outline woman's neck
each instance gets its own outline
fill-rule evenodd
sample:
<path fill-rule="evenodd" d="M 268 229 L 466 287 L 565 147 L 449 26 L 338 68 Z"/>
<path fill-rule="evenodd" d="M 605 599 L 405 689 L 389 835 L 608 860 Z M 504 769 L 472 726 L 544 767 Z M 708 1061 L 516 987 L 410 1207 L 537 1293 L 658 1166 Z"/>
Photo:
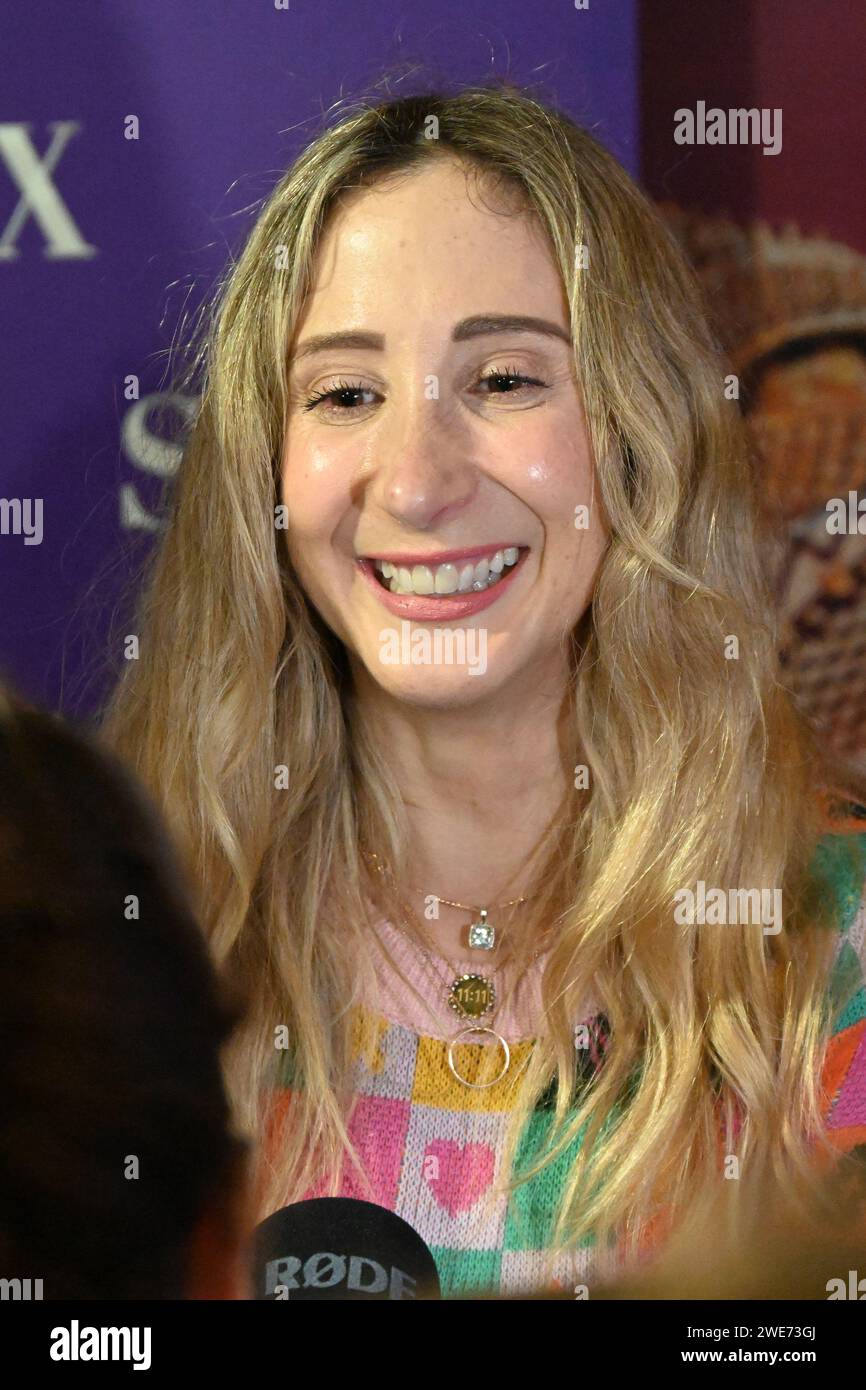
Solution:
<path fill-rule="evenodd" d="M 426 894 L 477 906 L 515 898 L 527 890 L 533 873 L 540 867 L 534 852 L 561 810 L 573 784 L 573 766 L 579 760 L 570 744 L 565 703 L 565 682 L 533 682 L 535 688 L 468 707 L 443 709 L 425 708 L 395 699 L 359 672 L 356 682 L 356 710 L 368 733 L 393 770 L 402 796 L 409 830 L 408 886 L 417 891 L 412 903 L 422 913 Z"/>

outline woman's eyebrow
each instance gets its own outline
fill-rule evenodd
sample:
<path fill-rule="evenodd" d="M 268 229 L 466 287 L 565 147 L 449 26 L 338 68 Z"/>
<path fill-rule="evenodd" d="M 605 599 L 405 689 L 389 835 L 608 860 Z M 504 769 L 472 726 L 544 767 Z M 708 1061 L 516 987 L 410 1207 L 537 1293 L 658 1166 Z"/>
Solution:
<path fill-rule="evenodd" d="M 473 338 L 492 334 L 514 332 L 529 332 L 557 338 L 571 345 L 571 335 L 566 329 L 551 321 L 533 316 L 513 315 L 479 315 L 464 319 L 457 323 L 452 332 L 452 341 L 461 342 Z M 350 348 L 383 351 L 385 347 L 385 338 L 383 334 L 355 330 L 316 335 L 302 341 L 291 356 L 295 362 L 312 354 L 339 348 Z"/>
<path fill-rule="evenodd" d="M 462 320 L 455 327 L 452 333 L 452 340 L 457 342 L 488 334 L 512 332 L 529 332 L 558 338 L 570 345 L 572 341 L 570 332 L 554 322 L 533 316 L 510 315 L 481 315 Z"/>

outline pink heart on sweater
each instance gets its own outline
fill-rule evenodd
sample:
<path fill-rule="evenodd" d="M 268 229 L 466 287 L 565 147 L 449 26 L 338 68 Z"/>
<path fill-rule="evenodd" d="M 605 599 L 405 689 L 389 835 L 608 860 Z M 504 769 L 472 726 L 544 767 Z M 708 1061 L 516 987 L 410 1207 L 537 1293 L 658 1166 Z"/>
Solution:
<path fill-rule="evenodd" d="M 424 1159 L 425 1177 L 436 1200 L 452 1217 L 461 1211 L 468 1210 L 485 1193 L 492 1183 L 495 1164 L 494 1150 L 487 1144 L 469 1142 L 461 1146 L 455 1140 L 432 1140 L 426 1147 Z M 429 1163 L 430 1158 L 435 1159 L 435 1165 Z M 433 1168 L 432 1175 L 427 1169 Z"/>

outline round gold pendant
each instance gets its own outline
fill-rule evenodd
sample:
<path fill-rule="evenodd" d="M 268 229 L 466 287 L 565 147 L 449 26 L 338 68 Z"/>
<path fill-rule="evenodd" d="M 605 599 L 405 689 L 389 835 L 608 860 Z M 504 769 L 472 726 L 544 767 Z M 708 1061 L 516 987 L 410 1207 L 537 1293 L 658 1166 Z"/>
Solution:
<path fill-rule="evenodd" d="M 484 1016 L 493 1008 L 495 1001 L 495 991 L 492 982 L 480 974 L 464 974 L 454 979 L 447 1000 L 454 1011 L 463 1017 L 478 1018 Z"/>
<path fill-rule="evenodd" d="M 487 1089 L 498 1084 L 505 1077 L 510 1065 L 511 1055 L 509 1046 L 505 1038 L 490 1028 L 474 1026 L 469 1026 L 456 1035 L 449 1044 L 447 1052 L 448 1065 L 453 1075 L 461 1084 L 472 1089 Z M 464 1077 L 458 1072 L 453 1055 L 455 1046 L 459 1043 L 468 1035 L 478 1036 L 482 1034 L 487 1034 L 496 1040 L 503 1051 L 503 1061 L 499 1073 L 491 1080 L 485 1082 L 471 1081 Z"/>

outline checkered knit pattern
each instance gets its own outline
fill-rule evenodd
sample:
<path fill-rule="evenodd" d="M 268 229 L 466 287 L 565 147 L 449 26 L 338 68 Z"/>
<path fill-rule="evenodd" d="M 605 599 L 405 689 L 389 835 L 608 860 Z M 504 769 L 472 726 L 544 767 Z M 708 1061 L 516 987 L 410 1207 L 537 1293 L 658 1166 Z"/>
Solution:
<path fill-rule="evenodd" d="M 546 1286 L 568 1288 L 593 1282 L 593 1243 L 558 1258 L 552 1284 L 544 1279 L 545 1252 L 564 1179 L 575 1155 L 576 1143 L 508 1199 L 495 1191 L 515 1080 L 532 1047 L 530 1039 L 512 1044 L 512 1063 L 505 1078 L 483 1091 L 462 1086 L 448 1067 L 446 1039 L 423 1034 L 370 1008 L 355 1014 L 355 1106 L 349 1128 L 363 1167 L 345 1173 L 339 1194 L 373 1201 L 401 1215 L 427 1242 L 436 1260 L 444 1298 L 485 1290 L 514 1294 Z M 849 825 L 846 832 L 827 835 L 818 846 L 818 866 L 838 906 L 839 942 L 831 985 L 833 1027 L 823 1071 L 828 1127 L 834 1145 L 844 1151 L 866 1142 L 866 846 L 866 831 Z M 495 1074 L 499 1049 L 481 1041 L 457 1044 L 453 1059 L 462 1076 L 479 1081 Z M 517 1160 L 520 1166 L 543 1146 L 550 1117 L 543 1103 L 530 1119 Z M 587 1067 L 599 1063 L 607 1041 L 606 1019 L 595 1015 L 584 1038 Z M 308 1198 L 327 1194 L 325 1183 L 303 1194 Z"/>

